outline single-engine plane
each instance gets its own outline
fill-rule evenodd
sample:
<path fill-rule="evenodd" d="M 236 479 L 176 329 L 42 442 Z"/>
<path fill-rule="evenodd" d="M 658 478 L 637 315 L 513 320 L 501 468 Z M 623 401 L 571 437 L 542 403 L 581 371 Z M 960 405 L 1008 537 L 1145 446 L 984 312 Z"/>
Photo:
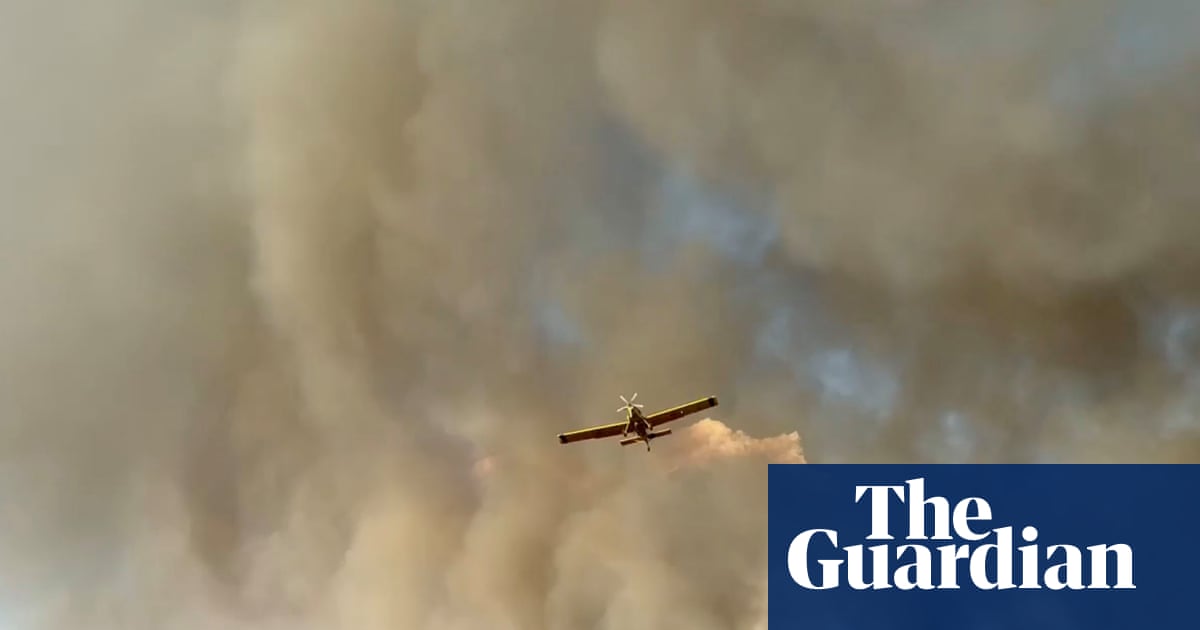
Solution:
<path fill-rule="evenodd" d="M 645 416 L 641 410 L 644 406 L 636 402 L 637 392 L 628 399 L 620 395 L 623 405 L 616 410 L 626 414 L 626 421 L 604 425 L 558 434 L 559 443 L 564 444 L 586 440 L 621 436 L 620 445 L 625 446 L 644 441 L 649 452 L 651 440 L 673 433 L 670 428 L 655 430 L 661 425 L 716 406 L 718 402 L 714 395 Z"/>

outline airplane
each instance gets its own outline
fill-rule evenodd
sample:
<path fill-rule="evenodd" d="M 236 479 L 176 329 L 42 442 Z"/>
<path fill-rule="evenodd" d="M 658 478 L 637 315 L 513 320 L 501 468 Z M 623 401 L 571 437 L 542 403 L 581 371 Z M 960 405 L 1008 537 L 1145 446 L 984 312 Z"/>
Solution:
<path fill-rule="evenodd" d="M 714 395 L 645 416 L 641 410 L 645 406 L 634 402 L 638 393 L 634 393 L 628 400 L 623 396 L 619 396 L 624 405 L 616 410 L 626 414 L 626 421 L 592 427 L 557 435 L 559 442 L 563 444 L 592 439 L 606 438 L 621 435 L 620 445 L 625 446 L 639 442 L 645 442 L 647 451 L 650 452 L 650 442 L 654 439 L 671 434 L 672 429 L 653 430 L 658 426 L 715 406 L 719 403 Z M 630 433 L 634 433 L 634 437 L 628 437 Z"/>

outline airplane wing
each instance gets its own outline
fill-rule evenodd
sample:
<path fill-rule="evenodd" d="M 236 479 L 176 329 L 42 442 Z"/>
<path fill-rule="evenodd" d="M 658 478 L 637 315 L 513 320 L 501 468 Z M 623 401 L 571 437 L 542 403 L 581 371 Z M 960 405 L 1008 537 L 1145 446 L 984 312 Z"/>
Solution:
<path fill-rule="evenodd" d="M 717 406 L 718 402 L 716 396 L 711 396 L 695 401 L 673 408 L 657 412 L 646 417 L 646 421 L 652 426 L 657 426 L 709 408 Z"/>
<path fill-rule="evenodd" d="M 621 434 L 626 426 L 626 422 L 622 421 L 617 423 L 592 427 L 560 434 L 559 433 L 558 438 L 561 444 L 566 444 L 579 441 L 611 437 Z"/>

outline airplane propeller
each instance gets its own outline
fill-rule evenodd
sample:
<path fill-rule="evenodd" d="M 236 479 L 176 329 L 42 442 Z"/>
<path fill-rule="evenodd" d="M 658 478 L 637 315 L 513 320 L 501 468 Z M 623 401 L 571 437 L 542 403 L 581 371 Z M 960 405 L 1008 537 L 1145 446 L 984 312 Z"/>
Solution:
<path fill-rule="evenodd" d="M 645 406 L 634 402 L 637 396 L 636 391 L 628 400 L 622 395 L 618 397 L 626 404 L 623 406 L 618 408 L 617 411 L 619 412 L 627 410 L 633 407 L 642 408 Z"/>

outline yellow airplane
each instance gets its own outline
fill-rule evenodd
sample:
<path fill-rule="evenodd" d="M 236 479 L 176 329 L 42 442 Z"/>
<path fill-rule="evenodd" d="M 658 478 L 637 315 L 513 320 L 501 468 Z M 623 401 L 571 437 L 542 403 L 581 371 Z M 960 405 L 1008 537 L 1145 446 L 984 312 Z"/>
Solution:
<path fill-rule="evenodd" d="M 592 439 L 606 438 L 621 435 L 624 439 L 620 440 L 620 445 L 624 446 L 644 441 L 649 452 L 651 440 L 671 434 L 672 429 L 654 430 L 658 426 L 715 406 L 719 403 L 714 395 L 676 407 L 645 416 L 640 410 L 643 406 L 634 402 L 638 394 L 634 393 L 627 401 L 624 396 L 619 396 L 625 404 L 616 411 L 626 413 L 626 421 L 578 430 L 558 435 L 559 442 L 563 444 Z M 632 437 L 626 437 L 631 433 L 637 434 Z"/>

